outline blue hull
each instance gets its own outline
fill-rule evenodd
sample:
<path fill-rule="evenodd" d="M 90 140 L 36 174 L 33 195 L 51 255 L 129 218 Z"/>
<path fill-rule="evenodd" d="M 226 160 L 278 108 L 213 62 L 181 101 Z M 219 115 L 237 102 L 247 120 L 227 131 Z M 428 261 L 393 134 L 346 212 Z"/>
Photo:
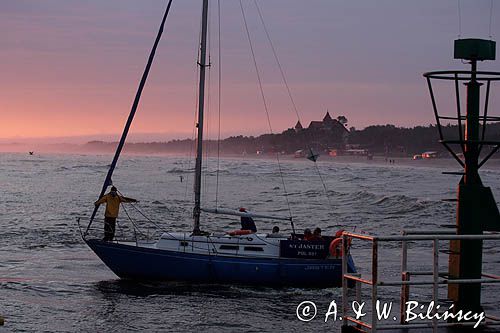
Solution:
<path fill-rule="evenodd" d="M 329 287 L 340 286 L 342 282 L 342 259 L 298 259 L 282 258 L 278 259 L 262 258 L 246 258 L 186 253 L 140 247 L 96 240 L 86 240 L 87 244 L 112 271 L 120 278 L 138 280 L 183 281 L 203 283 L 241 284 L 265 286 Z M 353 260 L 349 257 L 348 267 L 350 272 L 356 272 Z"/>

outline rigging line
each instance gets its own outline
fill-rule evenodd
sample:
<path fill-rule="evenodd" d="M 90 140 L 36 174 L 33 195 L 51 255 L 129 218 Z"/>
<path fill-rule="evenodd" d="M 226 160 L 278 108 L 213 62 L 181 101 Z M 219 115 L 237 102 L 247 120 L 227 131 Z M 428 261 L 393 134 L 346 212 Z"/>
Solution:
<path fill-rule="evenodd" d="M 329 195 L 328 194 L 328 190 L 324 181 L 322 175 L 318 166 L 316 162 L 314 162 L 314 164 L 316 168 L 317 172 L 319 176 L 325 192 L 326 198 L 327 196 L 328 203 L 331 209 L 333 210 L 333 206 Z M 338 221 L 335 226 L 339 227 L 339 225 Z"/>
<path fill-rule="evenodd" d="M 178 240 L 179 240 L 178 238 L 173 235 L 166 229 L 165 229 L 160 225 L 154 221 L 152 220 L 147 216 L 135 205 L 131 203 L 130 204 L 131 206 L 149 222 L 154 226 L 160 231 L 172 237 L 173 239 Z"/>
<path fill-rule="evenodd" d="M 259 71 L 252 43 L 244 10 L 242 3 L 242 0 L 239 0 L 241 10 L 243 18 L 245 28 L 250 48 L 253 61 L 255 68 L 259 86 L 260 92 L 262 99 L 267 118 L 269 128 L 271 134 L 273 134 L 272 125 L 271 126 L 270 116 L 265 96 Z M 292 218 L 292 214 L 285 183 L 284 179 L 281 165 L 279 157 L 279 152 L 277 152 L 276 155 L 279 171 L 283 186 L 283 189 L 291 220 Z M 293 227 L 293 223 L 292 221 L 292 229 Z"/>
<path fill-rule="evenodd" d="M 289 97 L 294 110 L 299 121 L 301 122 L 301 118 L 297 107 L 292 95 L 291 90 L 289 86 L 282 66 L 280 61 L 275 47 L 273 43 L 266 25 L 260 8 L 256 0 L 254 0 L 255 7 L 257 8 L 257 11 L 268 41 L 270 45 L 272 51 L 282 77 L 283 83 L 284 83 Z"/>
<path fill-rule="evenodd" d="M 159 230 L 168 234 L 170 234 L 170 233 L 156 222 L 151 219 L 140 210 L 137 206 L 132 203 L 129 203 L 135 210 L 149 222 Z"/>
<path fill-rule="evenodd" d="M 217 148 L 217 158 L 216 181 L 215 206 L 216 210 L 218 207 L 219 179 L 220 165 L 220 152 L 221 130 L 221 57 L 221 13 L 220 0 L 217 1 L 218 17 L 218 125 Z"/>
<path fill-rule="evenodd" d="M 491 40 L 492 36 L 491 29 L 492 29 L 492 25 L 493 9 L 493 0 L 491 0 L 490 5 L 490 12 L 489 29 L 489 37 Z"/>
<path fill-rule="evenodd" d="M 136 225 L 125 207 L 125 205 L 122 205 L 124 211 L 134 228 L 135 230 L 135 231 L 144 236 L 146 236 L 146 234 L 140 230 L 138 226 Z M 122 232 L 122 237 L 123 235 L 123 230 Z M 118 226 L 118 223 L 117 224 Z"/>
<path fill-rule="evenodd" d="M 127 239 L 125 238 L 124 229 L 126 228 L 121 228 L 121 221 L 116 220 L 115 223 L 115 235 L 114 240 L 117 241 L 119 240 L 116 238 L 120 238 L 123 240 Z M 121 236 L 117 236 L 118 232 L 120 235 Z M 132 223 L 132 218 L 131 220 L 129 216 L 129 218 Z M 127 215 L 128 217 L 128 214 Z M 135 230 L 134 231 L 135 233 Z"/>
<path fill-rule="evenodd" d="M 188 164 L 186 172 L 187 177 L 186 178 L 185 191 L 184 200 L 188 199 L 187 198 L 188 191 L 189 185 L 189 178 L 192 162 L 192 157 L 195 139 L 196 133 L 195 135 L 196 128 L 197 127 L 193 126 L 191 138 L 189 145 L 189 149 L 188 160 L 187 164 Z M 196 106 L 194 110 L 195 115 L 196 113 L 197 106 L 197 102 L 196 101 Z M 196 117 L 196 115 L 193 116 Z"/>
<path fill-rule="evenodd" d="M 458 14 L 458 18 L 459 32 L 458 37 L 460 38 L 462 33 L 461 24 L 461 7 L 460 0 L 457 0 Z"/>
<path fill-rule="evenodd" d="M 210 154 L 210 135 L 211 110 L 212 112 L 211 103 L 212 98 L 211 93 L 212 89 L 211 80 L 211 62 L 212 40 L 211 35 L 212 29 L 211 25 L 212 19 L 211 11 L 209 11 L 207 30 L 208 49 L 207 84 L 207 92 L 206 109 L 205 113 L 206 117 L 206 121 L 204 123 L 205 127 L 204 142 L 204 152 L 205 156 L 204 163 L 204 167 L 205 172 L 203 175 L 203 189 L 202 187 L 203 194 L 202 198 L 206 198 L 210 192 L 208 185 L 209 166 L 210 164 L 209 158 Z"/>
<path fill-rule="evenodd" d="M 131 202 L 127 203 L 132 207 L 142 216 L 148 221 L 157 227 L 161 229 L 161 227 L 159 227 L 157 223 L 152 220 L 135 205 Z M 120 191 L 117 191 L 120 196 L 125 197 Z M 125 212 L 127 212 L 125 206 L 126 205 L 120 205 L 124 208 Z M 128 212 L 127 215 L 128 217 Z M 168 208 L 167 209 L 168 211 Z"/>
<path fill-rule="evenodd" d="M 196 140 L 196 126 L 193 126 L 191 137 L 191 142 L 189 143 L 189 147 L 188 164 L 187 175 L 189 176 L 192 164 L 192 158 L 194 147 Z M 195 97 L 195 107 L 193 113 L 193 125 L 197 124 L 196 123 L 196 115 L 198 107 L 198 91 L 196 88 Z M 185 194 L 184 198 L 187 199 L 187 195 L 189 186 L 189 177 L 186 177 Z M 199 76 L 199 67 L 197 66 L 196 65 L 197 69 L 195 72 L 197 77 Z M 198 84 L 198 80 L 196 77 L 195 82 L 196 87 Z"/>
<path fill-rule="evenodd" d="M 321 182 L 329 205 L 333 212 L 333 207 L 330 196 L 329 196 L 327 187 L 325 182 L 320 171 L 317 161 L 312 162 L 314 163 L 315 167 Z M 338 226 L 338 223 L 337 224 Z"/>
<path fill-rule="evenodd" d="M 148 61 L 142 76 L 133 104 L 120 140 L 102 188 L 99 198 L 102 198 L 107 188 L 112 182 L 112 176 L 122 150 L 131 125 L 138 107 L 142 92 L 147 80 L 149 72 L 153 62 L 157 47 L 161 38 L 164 28 L 171 6 L 173 0 L 169 0 L 168 4 L 166 9 L 157 35 L 153 46 L 149 56 Z M 95 206 L 85 233 L 87 233 L 100 206 Z"/>
<path fill-rule="evenodd" d="M 291 103 L 296 115 L 299 122 L 302 123 L 300 115 L 289 86 L 282 66 L 280 61 L 275 47 L 273 43 L 263 17 L 262 12 L 256 0 L 253 0 L 258 13 L 261 22 L 275 59 L 278 67 L 281 74 L 282 79 L 285 86 Z M 325 194 L 329 203 L 330 207 L 333 208 L 329 197 L 325 182 L 324 182 L 318 166 L 316 160 L 312 161 L 315 165 L 315 166 L 323 187 L 325 190 Z M 308 147 L 311 151 L 312 153 L 312 148 Z"/>
<path fill-rule="evenodd" d="M 270 130 L 270 134 L 273 134 L 273 131 L 270 119 L 267 103 L 263 89 L 262 84 L 262 82 L 258 68 L 254 51 L 253 46 L 247 24 L 246 17 L 243 6 L 241 0 L 239 0 L 240 4 L 241 11 L 243 16 L 244 24 L 245 29 L 249 44 L 252 57 L 257 76 L 260 94 L 263 102 L 268 124 Z"/>
<path fill-rule="evenodd" d="M 188 161 L 187 160 L 186 178 L 185 187 L 184 200 L 187 201 L 188 192 L 189 186 L 189 178 L 192 162 L 192 157 L 195 139 L 196 125 L 195 127 L 196 121 L 196 112 L 198 108 L 198 89 L 195 88 L 195 103 L 193 111 L 193 124 L 190 142 L 188 142 L 189 146 Z M 199 68 L 197 65 L 195 71 L 195 77 L 194 81 L 195 83 L 195 87 L 198 85 Z M 198 43 L 196 46 L 196 51 L 195 64 L 198 59 Z"/>
<path fill-rule="evenodd" d="M 203 176 L 203 184 L 204 188 L 202 189 L 205 197 L 210 192 L 207 185 L 208 181 L 209 168 L 210 138 L 211 105 L 211 66 L 208 66 L 207 85 L 207 102 L 206 111 L 205 131 L 204 149 L 205 159 L 204 168 L 205 172 Z M 209 56 L 209 65 L 210 63 L 210 54 Z"/>

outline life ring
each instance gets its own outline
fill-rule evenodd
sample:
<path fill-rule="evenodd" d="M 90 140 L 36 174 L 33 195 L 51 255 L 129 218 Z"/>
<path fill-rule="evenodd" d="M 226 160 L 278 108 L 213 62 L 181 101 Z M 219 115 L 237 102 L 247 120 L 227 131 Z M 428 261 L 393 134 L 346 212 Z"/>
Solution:
<path fill-rule="evenodd" d="M 245 235 L 251 234 L 254 232 L 251 230 L 234 230 L 236 231 L 232 231 L 228 233 L 230 236 L 234 236 Z"/>
<path fill-rule="evenodd" d="M 343 255 L 342 238 L 335 238 L 335 239 L 331 241 L 329 248 L 329 252 L 331 256 L 336 257 L 340 257 Z"/>
<path fill-rule="evenodd" d="M 330 255 L 339 258 L 337 257 L 341 257 L 343 255 L 343 251 L 342 240 L 344 238 L 339 237 L 337 238 L 336 238 L 330 243 L 329 250 Z M 352 243 L 352 238 L 349 238 L 347 239 L 348 247 L 350 247 Z"/>

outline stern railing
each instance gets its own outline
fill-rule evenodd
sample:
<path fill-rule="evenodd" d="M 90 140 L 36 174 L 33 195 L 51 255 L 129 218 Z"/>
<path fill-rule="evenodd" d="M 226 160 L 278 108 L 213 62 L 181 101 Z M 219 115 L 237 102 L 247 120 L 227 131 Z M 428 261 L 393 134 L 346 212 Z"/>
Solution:
<path fill-rule="evenodd" d="M 435 316 L 432 320 L 409 323 L 405 321 L 406 304 L 409 299 L 410 285 L 421 286 L 432 286 L 432 301 L 437 304 L 439 286 L 451 284 L 493 284 L 500 283 L 500 276 L 489 273 L 482 273 L 482 277 L 478 279 L 452 279 L 448 277 L 448 272 L 439 271 L 439 247 L 440 241 L 462 240 L 471 240 L 496 241 L 500 240 L 500 234 L 494 233 L 479 235 L 456 235 L 453 230 L 440 231 L 432 230 L 430 231 L 404 231 L 402 236 L 376 236 L 346 232 L 343 233 L 342 270 L 342 285 L 343 289 L 342 298 L 343 309 L 342 322 L 342 332 L 350 332 L 354 331 L 365 332 L 376 332 L 380 330 L 408 329 L 417 328 L 432 328 L 435 333 L 439 327 L 457 327 L 474 326 L 476 322 L 438 322 Z M 400 324 L 379 324 L 377 314 L 378 288 L 383 287 L 401 286 Z M 401 280 L 381 280 L 379 274 L 379 248 L 381 242 L 401 242 Z M 348 247 L 351 239 L 356 239 L 371 242 L 371 253 L 372 257 L 371 266 L 371 278 L 363 278 L 361 274 L 352 274 L 347 271 Z M 408 242 L 417 242 L 419 241 L 432 241 L 433 247 L 433 271 L 408 271 Z M 360 302 L 360 285 L 366 285 L 371 286 L 371 321 L 364 321 L 350 315 L 348 287 L 350 280 L 357 284 L 356 301 Z M 485 314 L 485 321 L 480 325 L 484 327 L 500 325 L 500 318 Z M 420 281 L 412 281 L 410 276 L 430 276 L 433 278 Z M 436 307 L 431 313 L 436 313 Z"/>

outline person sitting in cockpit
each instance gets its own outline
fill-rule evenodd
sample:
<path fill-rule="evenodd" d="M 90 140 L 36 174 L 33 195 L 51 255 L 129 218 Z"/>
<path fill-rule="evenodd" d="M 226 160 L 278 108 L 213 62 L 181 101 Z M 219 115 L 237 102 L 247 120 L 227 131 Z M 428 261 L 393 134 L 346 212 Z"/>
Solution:
<path fill-rule="evenodd" d="M 321 230 L 318 226 L 314 231 L 312 237 L 309 239 L 312 241 L 318 241 L 323 240 L 323 237 L 321 235 Z"/>
<path fill-rule="evenodd" d="M 272 230 L 272 233 L 267 236 L 269 238 L 282 238 L 286 237 L 284 235 L 280 233 L 280 230 L 278 226 L 274 226 Z"/>
<path fill-rule="evenodd" d="M 241 230 L 249 230 L 256 234 L 257 230 L 254 220 L 249 216 L 241 216 Z M 245 208 L 241 208 L 238 210 L 242 213 L 247 213 L 247 211 Z"/>
<path fill-rule="evenodd" d="M 303 240 L 311 240 L 311 239 L 313 236 L 311 230 L 308 228 L 307 227 L 304 231 Z"/>

